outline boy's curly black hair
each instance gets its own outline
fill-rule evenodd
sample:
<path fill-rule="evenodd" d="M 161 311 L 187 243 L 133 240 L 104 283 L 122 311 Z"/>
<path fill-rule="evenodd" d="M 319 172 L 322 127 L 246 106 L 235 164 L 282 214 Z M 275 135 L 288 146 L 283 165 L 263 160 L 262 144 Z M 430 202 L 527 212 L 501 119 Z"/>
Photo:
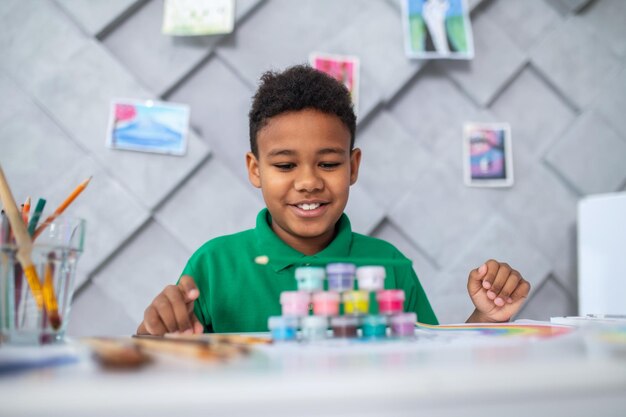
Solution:
<path fill-rule="evenodd" d="M 257 134 L 267 123 L 270 118 L 286 112 L 308 109 L 315 109 L 324 113 L 337 116 L 349 130 L 351 137 L 350 149 L 354 146 L 356 119 L 350 93 L 344 85 L 330 76 L 307 65 L 297 65 L 280 72 L 267 71 L 262 75 L 260 85 L 254 97 L 249 115 L 250 146 L 253 154 L 258 158 Z"/>

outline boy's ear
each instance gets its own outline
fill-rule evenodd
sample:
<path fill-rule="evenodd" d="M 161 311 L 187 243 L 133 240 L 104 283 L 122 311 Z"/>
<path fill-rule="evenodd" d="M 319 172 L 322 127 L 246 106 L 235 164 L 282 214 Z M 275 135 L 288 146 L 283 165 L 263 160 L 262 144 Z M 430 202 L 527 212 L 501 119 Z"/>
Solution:
<path fill-rule="evenodd" d="M 251 151 L 246 154 L 246 162 L 248 173 L 249 180 L 253 186 L 257 188 L 261 188 L 261 183 L 260 176 L 259 165 L 258 161 L 256 157 Z"/>
<path fill-rule="evenodd" d="M 361 160 L 361 156 L 362 154 L 360 148 L 355 148 L 351 151 L 350 160 L 350 166 L 351 170 L 350 177 L 350 186 L 357 182 L 359 168 Z"/>

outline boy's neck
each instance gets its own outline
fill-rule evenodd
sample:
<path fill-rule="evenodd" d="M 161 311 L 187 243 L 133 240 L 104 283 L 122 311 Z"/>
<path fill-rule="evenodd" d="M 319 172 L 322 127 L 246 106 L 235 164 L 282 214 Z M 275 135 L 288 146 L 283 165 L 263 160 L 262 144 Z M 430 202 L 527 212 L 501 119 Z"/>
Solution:
<path fill-rule="evenodd" d="M 331 233 L 309 238 L 305 238 L 288 234 L 287 234 L 282 230 L 278 230 L 274 223 L 271 224 L 272 229 L 277 235 L 282 240 L 288 245 L 297 251 L 308 256 L 315 255 L 327 247 L 335 237 L 336 232 L 334 229 Z"/>

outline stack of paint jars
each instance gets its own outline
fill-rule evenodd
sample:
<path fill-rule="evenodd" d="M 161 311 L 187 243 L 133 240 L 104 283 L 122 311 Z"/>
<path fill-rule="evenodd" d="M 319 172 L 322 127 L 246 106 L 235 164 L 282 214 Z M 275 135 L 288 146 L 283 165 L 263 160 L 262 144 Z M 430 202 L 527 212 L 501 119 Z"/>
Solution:
<path fill-rule="evenodd" d="M 307 266 L 296 268 L 295 274 L 298 290 L 281 292 L 282 316 L 269 317 L 268 326 L 274 340 L 281 341 L 302 339 L 308 341 L 325 339 L 331 336 L 337 338 L 383 338 L 387 336 L 388 326 L 393 337 L 413 336 L 416 314 L 403 312 L 405 295 L 403 290 L 384 290 L 385 268 L 381 266 L 364 266 L 357 268 L 353 264 L 343 263 L 332 263 L 325 267 Z"/>

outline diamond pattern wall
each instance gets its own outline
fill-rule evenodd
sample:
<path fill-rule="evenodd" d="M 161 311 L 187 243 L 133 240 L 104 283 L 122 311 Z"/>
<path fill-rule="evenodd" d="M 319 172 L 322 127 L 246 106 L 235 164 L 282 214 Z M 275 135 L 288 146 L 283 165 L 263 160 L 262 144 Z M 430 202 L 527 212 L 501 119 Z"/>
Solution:
<path fill-rule="evenodd" d="M 353 188 L 347 210 L 356 231 L 387 239 L 411 258 L 441 322 L 463 322 L 472 308 L 465 287 L 468 272 L 492 256 L 513 264 L 534 286 L 520 317 L 538 319 L 576 313 L 576 203 L 585 194 L 626 190 L 626 127 L 623 112 L 626 96 L 626 7 L 621 0 L 583 0 L 471 1 L 476 54 L 472 62 L 427 62 L 404 58 L 399 5 L 396 0 L 237 0 L 236 26 L 233 34 L 192 38 L 174 38 L 160 34 L 163 0 L 119 0 L 100 2 L 85 0 L 3 0 L 0 11 L 0 160 L 20 200 L 31 195 L 60 201 L 72 185 L 93 174 L 95 180 L 71 210 L 88 219 L 86 250 L 81 261 L 70 334 L 122 334 L 134 331 L 148 302 L 168 283 L 173 283 L 194 249 L 212 237 L 253 226 L 256 212 L 264 205 L 260 193 L 248 183 L 243 159 L 248 147 L 246 112 L 259 77 L 263 71 L 306 62 L 311 51 L 356 55 L 362 60 L 358 144 L 364 151 L 360 181 Z M 109 150 L 104 145 L 110 99 L 121 97 L 167 100 L 191 105 L 191 131 L 188 152 L 183 158 Z M 466 188 L 462 180 L 461 131 L 464 121 L 509 122 L 512 127 L 515 185 L 505 189 Z"/>

